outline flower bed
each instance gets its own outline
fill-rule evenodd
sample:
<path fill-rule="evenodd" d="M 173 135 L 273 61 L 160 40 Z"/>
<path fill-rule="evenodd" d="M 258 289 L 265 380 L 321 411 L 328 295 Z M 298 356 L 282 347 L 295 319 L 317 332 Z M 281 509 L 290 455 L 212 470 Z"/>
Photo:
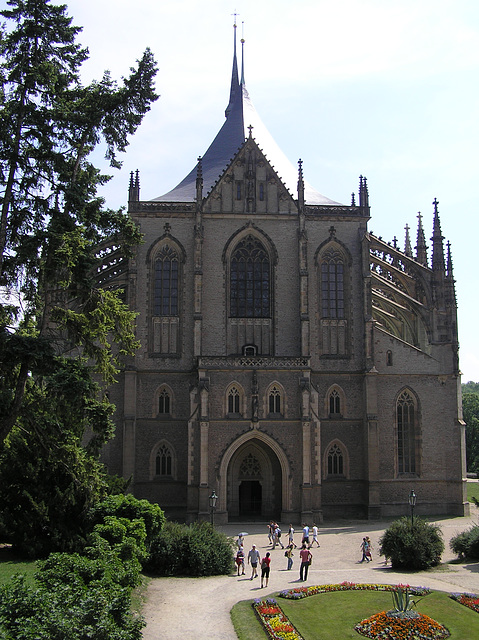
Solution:
<path fill-rule="evenodd" d="M 467 607 L 479 613 L 479 597 L 477 594 L 459 593 L 451 593 L 450 596 L 453 599 Z"/>
<path fill-rule="evenodd" d="M 383 639 L 392 640 L 437 640 L 449 637 L 450 634 L 448 630 L 428 616 L 421 614 L 417 614 L 417 617 L 397 617 L 386 612 L 381 612 L 363 620 L 355 626 L 355 630 L 362 635 L 375 640 Z"/>
<path fill-rule="evenodd" d="M 377 640 L 439 640 L 450 636 L 449 631 L 431 618 L 420 613 L 390 611 L 379 613 L 361 621 L 355 626 L 355 630 L 361 635 Z M 253 606 L 269 637 L 275 640 L 304 640 L 289 620 L 273 597 L 266 600 L 255 599 Z M 322 593 L 350 590 L 393 591 L 400 589 L 408 590 L 411 595 L 424 596 L 431 592 L 427 587 L 412 587 L 408 585 L 360 584 L 348 582 L 337 584 L 318 585 L 285 590 L 279 593 L 280 597 L 294 600 Z M 465 596 L 472 601 L 476 611 L 479 611 L 479 598 L 473 594 L 451 594 L 451 597 L 461 596 Z M 464 600 L 463 604 L 469 605 Z"/>
<path fill-rule="evenodd" d="M 275 599 L 271 598 L 264 601 L 259 599 L 254 600 L 253 606 L 263 625 L 269 636 L 274 640 L 304 640 L 278 605 Z"/>
<path fill-rule="evenodd" d="M 316 585 L 307 587 L 301 587 L 293 589 L 284 590 L 279 593 L 280 597 L 294 600 L 322 593 L 347 590 L 361 590 L 384 591 L 394 591 L 399 587 L 408 588 L 411 595 L 420 596 L 424 596 L 430 593 L 430 589 L 421 586 L 413 587 L 406 585 L 366 584 L 368 583 L 354 583 L 346 581 L 339 584 Z"/>

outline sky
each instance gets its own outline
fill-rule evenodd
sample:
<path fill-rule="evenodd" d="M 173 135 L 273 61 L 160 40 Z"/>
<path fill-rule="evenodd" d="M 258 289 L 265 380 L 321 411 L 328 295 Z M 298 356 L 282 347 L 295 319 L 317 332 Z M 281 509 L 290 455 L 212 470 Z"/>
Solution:
<path fill-rule="evenodd" d="M 477 270 L 471 258 L 479 251 L 478 173 L 479 55 L 479 2 L 475 0 L 332 0 L 201 0 L 70 0 L 67 4 L 73 23 L 84 28 L 78 40 L 89 48 L 90 57 L 83 67 L 84 82 L 100 78 L 106 68 L 120 81 L 148 46 L 154 53 L 159 69 L 155 85 L 160 97 L 146 117 L 122 158 L 124 167 L 119 171 L 103 169 L 115 176 L 102 191 L 108 207 L 126 206 L 130 170 L 140 170 L 141 200 L 149 200 L 170 191 L 193 168 L 222 125 L 229 96 L 233 48 L 233 14 L 237 13 L 238 38 L 245 37 L 245 85 L 263 122 L 293 165 L 301 157 L 305 178 L 320 192 L 335 201 L 350 204 L 352 191 L 357 193 L 360 174 L 368 177 L 371 211 L 370 230 L 388 242 L 396 236 L 404 249 L 405 225 L 410 226 L 412 246 L 416 244 L 417 214 L 421 212 L 429 248 L 432 233 L 433 201 L 437 197 L 444 240 L 451 242 L 457 297 L 462 381 L 479 381 Z"/>

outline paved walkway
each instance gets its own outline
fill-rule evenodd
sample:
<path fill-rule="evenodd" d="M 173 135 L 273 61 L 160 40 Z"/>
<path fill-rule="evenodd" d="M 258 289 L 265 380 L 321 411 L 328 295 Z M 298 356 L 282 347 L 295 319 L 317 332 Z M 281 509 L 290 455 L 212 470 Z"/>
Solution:
<path fill-rule="evenodd" d="M 320 528 L 320 549 L 312 549 L 313 561 L 306 583 L 300 583 L 298 555 L 296 550 L 292 571 L 286 571 L 287 561 L 280 546 L 272 552 L 271 575 L 268 588 L 260 589 L 260 579 L 249 580 L 250 572 L 246 567 L 247 575 L 238 577 L 234 575 L 203 578 L 160 578 L 152 580 L 148 588 L 147 599 L 143 612 L 147 625 L 143 633 L 144 640 L 237 640 L 230 618 L 230 610 L 236 602 L 274 593 L 285 588 L 292 588 L 300 584 L 312 585 L 347 581 L 367 583 L 407 583 L 429 587 L 437 590 L 479 592 L 479 563 L 443 565 L 433 570 L 411 574 L 393 572 L 378 555 L 378 541 L 390 521 L 373 522 L 367 521 L 339 521 L 334 523 L 327 523 Z M 472 515 L 467 518 L 446 518 L 435 521 L 441 526 L 446 546 L 442 562 L 451 562 L 455 558 L 449 548 L 449 541 L 453 536 L 479 521 L 479 509 L 471 507 Z M 228 535 L 235 536 L 241 531 L 246 531 L 250 534 L 245 539 L 245 552 L 255 543 L 262 555 L 269 549 L 266 524 L 251 524 L 229 525 L 219 528 Z M 364 535 L 370 535 L 373 547 L 373 561 L 369 563 L 358 563 L 361 557 L 360 544 Z M 299 546 L 301 536 L 301 527 L 297 526 L 295 540 Z M 287 531 L 288 525 L 283 523 L 283 531 Z"/>

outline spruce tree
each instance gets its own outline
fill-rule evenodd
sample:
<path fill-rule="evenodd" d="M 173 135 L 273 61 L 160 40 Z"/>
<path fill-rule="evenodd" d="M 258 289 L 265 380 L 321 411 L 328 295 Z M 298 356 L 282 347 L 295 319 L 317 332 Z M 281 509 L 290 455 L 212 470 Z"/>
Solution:
<path fill-rule="evenodd" d="M 0 443 L 5 439 L 21 412 L 27 380 L 32 376 L 37 380 L 63 366 L 62 355 L 80 354 L 89 358 L 106 382 L 111 382 L 118 368 L 112 343 L 117 343 L 116 353 L 131 352 L 135 345 L 132 315 L 122 301 L 121 292 L 103 289 L 97 285 L 98 251 L 104 241 L 115 242 L 126 257 L 130 246 L 139 240 L 138 232 L 124 212 L 108 210 L 96 190 L 109 179 L 90 162 L 91 153 L 101 143 L 106 144 L 106 155 L 112 167 L 119 167 L 118 153 L 125 151 L 129 137 L 135 132 L 156 96 L 153 84 L 157 66 L 148 48 L 119 85 L 106 71 L 100 80 L 85 86 L 80 82 L 80 70 L 89 53 L 75 41 L 81 28 L 73 26 L 64 6 L 53 5 L 47 0 L 8 0 L 8 8 L 0 12 L 7 21 L 0 43 L 0 115 L 3 125 L 0 137 L 0 181 L 1 209 L 0 232 L 0 285 L 3 294 L 0 312 L 0 363 L 2 382 L 0 401 Z"/>

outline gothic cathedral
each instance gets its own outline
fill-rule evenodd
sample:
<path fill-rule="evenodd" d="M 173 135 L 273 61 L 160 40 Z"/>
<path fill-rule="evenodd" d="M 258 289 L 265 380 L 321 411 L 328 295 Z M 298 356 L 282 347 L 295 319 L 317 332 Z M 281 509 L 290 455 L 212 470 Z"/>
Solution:
<path fill-rule="evenodd" d="M 414 252 L 408 230 L 404 250 L 368 232 L 370 213 L 367 181 L 363 176 L 349 206 L 337 203 L 318 193 L 304 178 L 301 160 L 296 169 L 285 157 L 260 120 L 245 87 L 243 65 L 238 69 L 235 40 L 230 97 L 223 126 L 192 172 L 167 194 L 147 201 L 141 200 L 138 171 L 130 179 L 129 212 L 145 239 L 128 262 L 118 258 L 114 245 L 105 248 L 99 277 L 104 286 L 123 287 L 130 307 L 138 312 L 137 335 L 142 347 L 126 362 L 120 380 L 109 395 L 116 405 L 117 434 L 103 454 L 109 470 L 130 479 L 134 495 L 159 503 L 168 516 L 189 522 L 209 518 L 209 495 L 217 493 L 216 522 L 277 519 L 283 522 L 319 521 L 336 517 L 375 518 L 408 514 L 409 491 L 417 493 L 417 514 L 466 514 L 465 434 L 462 420 L 456 303 L 450 246 L 444 247 L 437 201 L 433 201 L 431 252 L 429 257 L 420 215 Z"/>

